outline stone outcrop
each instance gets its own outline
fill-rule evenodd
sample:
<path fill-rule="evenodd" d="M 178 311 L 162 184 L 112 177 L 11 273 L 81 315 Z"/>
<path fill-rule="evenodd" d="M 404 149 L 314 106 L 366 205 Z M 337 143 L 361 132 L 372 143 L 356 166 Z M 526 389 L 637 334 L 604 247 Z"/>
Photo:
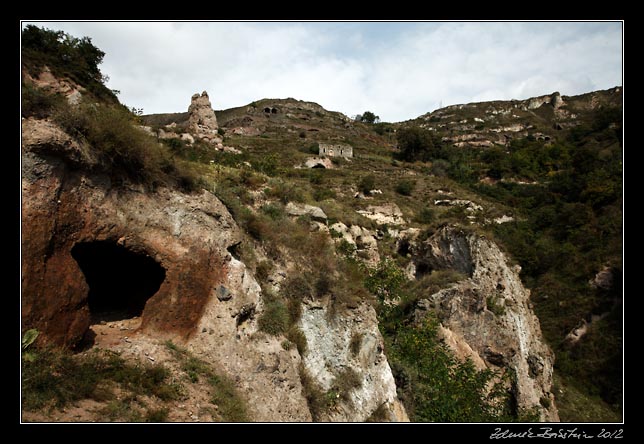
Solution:
<path fill-rule="evenodd" d="M 23 77 L 26 82 L 30 82 L 40 88 L 52 94 L 59 94 L 66 98 L 69 104 L 74 105 L 79 103 L 86 89 L 69 80 L 65 79 L 60 79 L 54 76 L 48 66 L 44 66 L 41 72 L 35 78 L 25 71 L 23 71 Z"/>
<path fill-rule="evenodd" d="M 47 341 L 60 344 L 73 345 L 81 339 L 89 324 L 88 285 L 79 264 L 71 254 L 75 245 L 102 241 L 131 253 L 150 257 L 165 270 L 165 277 L 158 290 L 146 303 L 142 314 L 143 327 L 186 337 L 192 333 L 214 288 L 220 284 L 226 285 L 231 256 L 227 249 L 239 241 L 240 232 L 226 208 L 210 192 L 190 195 L 167 189 L 150 194 L 133 185 L 126 187 L 115 187 L 105 175 L 84 173 L 82 169 L 69 167 L 74 162 L 87 166 L 92 156 L 66 134 L 48 122 L 31 120 L 23 123 L 22 191 L 23 325 L 38 328 Z"/>
<path fill-rule="evenodd" d="M 427 309 L 436 311 L 443 327 L 451 332 L 443 332 L 443 337 L 450 337 L 457 355 L 467 355 L 471 349 L 477 356 L 472 357 L 475 363 L 483 360 L 488 367 L 503 372 L 511 371 L 515 375 L 511 387 L 519 408 L 528 409 L 537 408 L 541 421 L 558 421 L 558 414 L 551 391 L 554 355 L 542 338 L 539 321 L 532 310 L 529 299 L 530 293 L 522 284 L 519 276 L 520 266 L 510 267 L 505 256 L 493 242 L 475 234 L 468 234 L 460 229 L 448 226 L 443 228 L 417 247 L 415 264 L 427 272 L 443 269 L 452 269 L 463 273 L 467 278 L 420 301 L 416 313 L 417 317 L 424 317 Z"/>
<path fill-rule="evenodd" d="M 355 255 L 368 265 L 373 266 L 377 265 L 380 260 L 377 241 L 377 233 L 360 226 L 354 225 L 348 227 L 341 222 L 337 222 L 328 228 L 334 231 L 334 239 L 337 244 L 344 241 L 355 248 Z"/>
<path fill-rule="evenodd" d="M 375 221 L 381 225 L 387 224 L 396 225 L 400 225 L 407 224 L 403 217 L 403 213 L 394 202 L 376 206 L 369 206 L 364 210 L 357 210 L 358 213 L 366 217 Z"/>
<path fill-rule="evenodd" d="M 285 210 L 288 215 L 297 217 L 302 216 L 308 216 L 314 221 L 325 223 L 327 220 L 327 216 L 321 208 L 305 204 L 297 204 L 290 201 L 286 206 Z"/>
<path fill-rule="evenodd" d="M 188 109 L 189 116 L 188 119 L 188 128 L 196 137 L 209 142 L 222 142 L 218 135 L 218 125 L 215 113 L 211 105 L 207 92 L 203 91 L 201 95 L 195 93 L 191 99 L 191 103 Z"/>
<path fill-rule="evenodd" d="M 328 298 L 322 301 L 305 301 L 299 326 L 307 339 L 307 351 L 303 357 L 304 368 L 322 392 L 333 393 L 334 387 L 345 387 L 344 391 L 335 393 L 336 400 L 332 408 L 317 419 L 323 421 L 363 422 L 379 409 L 388 421 L 405 422 L 409 420 L 405 410 L 397 397 L 395 381 L 384 352 L 384 343 L 379 331 L 375 311 L 369 304 L 362 303 L 347 313 L 332 313 L 332 301 Z M 346 378 L 347 371 L 354 374 L 358 383 L 349 388 L 345 381 L 337 382 L 338 378 Z"/>

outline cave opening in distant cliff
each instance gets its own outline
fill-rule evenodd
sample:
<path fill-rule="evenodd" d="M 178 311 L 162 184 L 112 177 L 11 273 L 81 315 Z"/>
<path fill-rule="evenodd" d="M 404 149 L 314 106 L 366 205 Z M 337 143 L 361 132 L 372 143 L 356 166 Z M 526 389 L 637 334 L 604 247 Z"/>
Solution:
<path fill-rule="evenodd" d="M 101 321 L 113 321 L 141 316 L 147 300 L 157 292 L 165 278 L 165 269 L 153 259 L 145 254 L 132 251 L 113 242 L 104 241 L 78 243 L 72 249 L 71 254 L 80 266 L 89 287 L 88 304 L 93 323 Z"/>

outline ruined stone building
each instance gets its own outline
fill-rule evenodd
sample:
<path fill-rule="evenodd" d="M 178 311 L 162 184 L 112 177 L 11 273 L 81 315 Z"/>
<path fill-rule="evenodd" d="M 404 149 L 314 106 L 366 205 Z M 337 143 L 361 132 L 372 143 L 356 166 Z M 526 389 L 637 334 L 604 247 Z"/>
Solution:
<path fill-rule="evenodd" d="M 331 144 L 319 143 L 319 156 L 324 156 L 335 157 L 333 156 L 349 158 L 353 157 L 353 149 L 350 145 L 340 144 Z"/>

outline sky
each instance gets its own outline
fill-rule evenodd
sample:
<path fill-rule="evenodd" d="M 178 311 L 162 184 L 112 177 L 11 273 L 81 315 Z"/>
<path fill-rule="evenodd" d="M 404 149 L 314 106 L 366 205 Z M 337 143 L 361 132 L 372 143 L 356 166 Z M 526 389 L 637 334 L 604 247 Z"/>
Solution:
<path fill-rule="evenodd" d="M 494 100 L 524 99 L 557 91 L 564 95 L 574 95 L 623 85 L 623 24 L 619 22 L 23 22 L 66 32 L 76 37 L 90 37 L 94 45 L 106 53 L 100 69 L 109 79 L 107 87 L 120 91 L 119 100 L 129 107 L 143 108 L 145 114 L 187 111 L 192 94 L 207 91 L 215 110 L 242 106 L 263 98 L 292 98 L 318 103 L 328 110 L 352 116 L 370 110 L 387 122 L 405 121 L 447 105 Z"/>

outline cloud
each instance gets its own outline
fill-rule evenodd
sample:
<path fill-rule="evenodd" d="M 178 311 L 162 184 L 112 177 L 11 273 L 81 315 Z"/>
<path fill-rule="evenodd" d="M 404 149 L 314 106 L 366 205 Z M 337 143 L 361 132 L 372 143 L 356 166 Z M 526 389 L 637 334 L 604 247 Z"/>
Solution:
<path fill-rule="evenodd" d="M 90 36 L 95 45 L 107 52 L 101 70 L 111 78 L 108 86 L 121 91 L 120 100 L 129 106 L 143 107 L 146 113 L 186 111 L 193 93 L 207 90 L 216 109 L 241 106 L 258 99 L 292 97 L 316 102 L 328 109 L 351 115 L 370 109 L 386 121 L 400 121 L 416 117 L 441 105 L 499 99 L 521 99 L 556 91 L 572 95 L 619 85 L 622 77 L 622 32 L 620 23 L 267 23 L 244 22 L 236 23 L 106 22 L 57 22 L 38 25 L 64 30 L 76 36 Z"/>

